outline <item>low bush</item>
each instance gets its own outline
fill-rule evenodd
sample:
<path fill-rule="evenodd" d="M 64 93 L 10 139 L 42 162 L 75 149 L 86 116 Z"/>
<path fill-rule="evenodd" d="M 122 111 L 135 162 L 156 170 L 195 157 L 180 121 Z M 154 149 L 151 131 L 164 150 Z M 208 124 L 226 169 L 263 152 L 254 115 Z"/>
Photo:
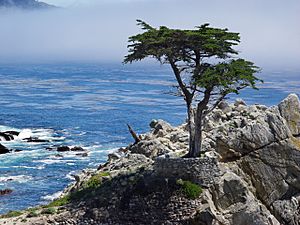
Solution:
<path fill-rule="evenodd" d="M 40 215 L 39 214 L 38 212 L 34 210 L 35 211 L 30 211 L 27 215 L 28 218 L 36 217 Z"/>
<path fill-rule="evenodd" d="M 6 214 L 1 216 L 0 218 L 8 218 L 17 217 L 23 214 L 21 211 L 11 211 Z"/>
<path fill-rule="evenodd" d="M 54 214 L 58 211 L 54 208 L 52 207 L 48 207 L 50 208 L 47 208 L 43 210 L 42 210 L 41 214 Z"/>
<path fill-rule="evenodd" d="M 46 207 L 56 207 L 66 205 L 69 203 L 70 203 L 71 197 L 70 199 L 70 195 L 67 195 L 63 197 L 55 200 L 48 204 Z"/>
<path fill-rule="evenodd" d="M 92 189 L 96 188 L 100 186 L 102 182 L 102 176 L 104 175 L 100 174 L 95 174 L 97 175 L 94 175 L 87 181 L 86 182 L 84 185 L 84 188 L 88 189 Z"/>
<path fill-rule="evenodd" d="M 199 197 L 202 192 L 202 188 L 198 185 L 189 181 L 184 181 L 181 179 L 180 179 L 176 181 L 177 184 L 181 186 L 181 190 L 184 195 L 188 198 L 191 199 L 195 199 Z"/>

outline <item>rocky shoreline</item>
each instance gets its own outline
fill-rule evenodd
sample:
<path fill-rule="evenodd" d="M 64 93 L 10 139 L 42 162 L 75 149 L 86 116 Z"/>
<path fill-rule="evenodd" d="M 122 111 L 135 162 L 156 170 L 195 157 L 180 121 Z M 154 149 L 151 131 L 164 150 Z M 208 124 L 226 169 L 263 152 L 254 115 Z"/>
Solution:
<path fill-rule="evenodd" d="M 254 105 L 248 106 L 241 100 L 237 100 L 233 105 L 222 101 L 205 122 L 203 147 L 205 151 L 201 158 L 195 159 L 180 158 L 188 152 L 188 133 L 186 124 L 177 127 L 173 127 L 165 121 L 157 120 L 150 122 L 151 132 L 140 135 L 141 141 L 118 150 L 108 156 L 108 161 L 96 170 L 86 170 L 75 176 L 76 181 L 65 190 L 61 197 L 48 205 L 2 216 L 0 224 L 72 224 L 76 225 L 125 224 L 183 224 L 218 225 L 300 225 L 300 104 L 299 99 L 296 94 L 291 94 L 277 106 L 269 107 L 261 105 Z"/>

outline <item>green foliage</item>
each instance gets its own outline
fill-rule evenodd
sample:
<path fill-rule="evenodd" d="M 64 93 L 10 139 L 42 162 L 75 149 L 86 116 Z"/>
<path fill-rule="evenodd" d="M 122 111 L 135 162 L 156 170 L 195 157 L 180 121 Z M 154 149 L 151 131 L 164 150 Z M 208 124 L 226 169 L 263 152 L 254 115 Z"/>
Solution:
<path fill-rule="evenodd" d="M 69 203 L 70 203 L 71 199 L 71 197 L 69 193 L 68 195 L 64 196 L 61 198 L 55 200 L 48 204 L 46 207 L 57 207 L 61 206 L 66 205 Z"/>
<path fill-rule="evenodd" d="M 237 45 L 240 39 L 239 34 L 237 33 L 230 32 L 226 29 L 213 28 L 206 24 L 197 27 L 193 30 L 188 30 L 172 29 L 162 26 L 157 29 L 152 27 L 143 21 L 138 20 L 138 24 L 145 31 L 144 33 L 129 37 L 129 42 L 133 43 L 128 46 L 130 54 L 126 56 L 124 62 L 126 63 L 141 60 L 147 57 L 153 57 L 162 62 L 169 63 L 170 58 L 187 62 L 191 62 L 193 56 L 200 55 L 200 54 L 206 57 L 215 56 L 221 58 L 227 58 L 229 54 L 238 54 L 232 47 L 233 45 Z"/>
<path fill-rule="evenodd" d="M 214 28 L 206 24 L 199 26 L 192 30 L 188 30 L 172 29 L 162 26 L 157 29 L 152 27 L 143 21 L 138 20 L 138 24 L 146 32 L 129 37 L 130 44 L 128 45 L 129 53 L 124 60 L 125 64 L 141 60 L 147 57 L 153 57 L 163 63 L 173 64 L 180 71 L 190 74 L 190 84 L 181 87 L 186 88 L 190 85 L 194 85 L 201 89 L 217 89 L 218 93 L 222 95 L 226 95 L 230 93 L 234 93 L 238 94 L 241 89 L 249 86 L 256 89 L 255 83 L 261 80 L 254 76 L 259 70 L 252 62 L 241 59 L 229 60 L 233 55 L 239 53 L 232 48 L 240 42 L 240 37 L 238 33 L 230 32 L 226 29 Z M 216 59 L 209 62 L 209 58 Z M 193 90 L 197 90 L 195 87 Z"/>
<path fill-rule="evenodd" d="M 188 198 L 191 199 L 195 199 L 199 197 L 202 192 L 202 188 L 198 185 L 193 183 L 190 181 L 184 181 L 181 179 L 180 179 L 176 181 L 177 184 L 181 186 L 181 190 L 184 195 Z"/>
<path fill-rule="evenodd" d="M 204 88 L 208 89 L 209 88 L 217 87 L 219 89 L 219 93 L 225 94 L 234 93 L 239 94 L 239 91 L 244 88 L 249 86 L 257 90 L 256 82 L 261 80 L 254 76 L 254 73 L 258 72 L 258 67 L 254 66 L 253 62 L 246 61 L 243 59 L 238 59 L 236 60 L 231 60 L 228 62 L 224 62 L 214 65 L 207 66 L 203 71 L 202 75 L 195 75 L 193 78 L 198 87 Z"/>
<path fill-rule="evenodd" d="M 107 171 L 99 173 L 100 176 L 105 177 L 110 176 L 110 172 Z"/>
<path fill-rule="evenodd" d="M 97 175 L 93 175 L 85 184 L 84 182 L 84 188 L 91 189 L 92 189 L 96 188 L 100 186 L 102 182 L 102 178 L 103 174 L 95 174 Z"/>
<path fill-rule="evenodd" d="M 11 211 L 6 214 L 1 216 L 1 218 L 9 218 L 21 216 L 23 213 L 20 211 Z"/>
<path fill-rule="evenodd" d="M 110 174 L 109 172 L 102 172 L 92 176 L 92 177 L 83 184 L 82 189 L 68 194 L 69 195 L 66 195 L 61 198 L 55 200 L 47 205 L 46 208 L 51 207 L 57 207 L 61 206 L 66 205 L 72 202 L 83 198 L 87 196 L 92 195 L 94 190 L 100 187 L 102 183 L 102 177 L 106 177 L 111 175 Z"/>
<path fill-rule="evenodd" d="M 256 83 L 262 81 L 253 75 L 260 70 L 253 63 L 240 58 L 234 59 L 233 56 L 239 54 L 233 47 L 239 44 L 240 40 L 239 33 L 231 32 L 225 29 L 211 27 L 207 23 L 190 30 L 173 29 L 163 26 L 155 28 L 143 21 L 137 20 L 138 24 L 144 32 L 139 34 L 129 37 L 128 54 L 124 59 L 124 63 L 130 63 L 150 57 L 154 58 L 164 64 L 170 64 L 178 84 L 178 95 L 183 96 L 187 106 L 189 131 L 191 136 L 189 146 L 189 156 L 197 158 L 200 154 L 201 142 L 202 122 L 206 115 L 212 111 L 228 94 L 232 93 L 239 94 L 240 90 L 249 87 L 257 89 Z M 193 102 L 197 102 L 196 113 L 197 116 L 193 117 L 190 109 L 194 106 Z"/>
<path fill-rule="evenodd" d="M 27 214 L 28 219 L 29 218 L 35 217 L 39 216 L 39 214 L 36 210 L 33 210 L 31 211 Z"/>
<path fill-rule="evenodd" d="M 51 215 L 56 213 L 57 211 L 57 209 L 52 207 L 48 207 L 50 208 L 43 209 L 41 212 L 41 214 L 47 214 Z"/>

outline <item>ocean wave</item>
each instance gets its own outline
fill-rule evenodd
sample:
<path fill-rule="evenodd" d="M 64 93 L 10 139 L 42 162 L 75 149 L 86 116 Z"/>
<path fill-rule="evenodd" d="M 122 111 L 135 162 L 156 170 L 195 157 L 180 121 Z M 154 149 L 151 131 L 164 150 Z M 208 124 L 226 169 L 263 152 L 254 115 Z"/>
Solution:
<path fill-rule="evenodd" d="M 66 175 L 67 180 L 68 179 L 74 181 L 75 180 L 74 175 L 78 173 L 78 171 L 72 171 L 70 172 Z"/>
<path fill-rule="evenodd" d="M 33 162 L 43 163 L 49 165 L 51 164 L 64 163 L 66 164 L 76 162 L 76 160 L 70 160 L 54 159 L 44 159 L 40 160 L 34 160 Z"/>
<path fill-rule="evenodd" d="M 17 176 L 12 176 L 0 177 L 0 182 L 10 182 L 10 181 L 14 182 L 25 183 L 33 178 L 31 176 L 23 175 L 15 175 Z"/>
<path fill-rule="evenodd" d="M 61 141 L 65 140 L 65 137 L 59 136 L 51 129 L 46 129 L 36 128 L 28 129 L 30 128 L 23 129 L 19 129 L 6 126 L 0 125 L 0 132 L 11 131 L 15 131 L 20 133 L 18 135 L 14 135 L 14 140 L 11 140 L 7 141 L 4 137 L 0 137 L 0 142 L 11 143 L 17 144 L 20 143 L 28 143 L 28 145 L 35 145 L 40 144 L 42 143 L 36 142 L 28 142 L 27 139 L 31 139 L 29 138 L 36 139 L 50 141 Z"/>
<path fill-rule="evenodd" d="M 45 168 L 45 166 L 25 166 L 19 165 L 21 166 L 11 166 L 11 168 L 16 168 L 31 169 L 36 169 L 41 170 Z"/>
<path fill-rule="evenodd" d="M 20 129 L 14 128 L 8 126 L 0 125 L 0 132 L 9 131 L 18 131 L 19 133 Z"/>
<path fill-rule="evenodd" d="M 41 199 L 47 201 L 52 201 L 60 197 L 63 193 L 64 192 L 61 191 L 57 192 L 51 195 L 42 196 Z"/>

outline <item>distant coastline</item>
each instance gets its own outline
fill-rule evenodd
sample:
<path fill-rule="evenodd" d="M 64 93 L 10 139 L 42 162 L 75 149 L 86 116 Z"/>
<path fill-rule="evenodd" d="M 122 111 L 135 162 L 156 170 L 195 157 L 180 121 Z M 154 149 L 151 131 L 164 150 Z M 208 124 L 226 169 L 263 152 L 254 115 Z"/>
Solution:
<path fill-rule="evenodd" d="M 31 0 L 0 0 L 0 8 L 15 8 L 28 10 L 39 9 L 52 9 L 57 8 L 56 6 L 45 3 L 41 1 Z"/>

